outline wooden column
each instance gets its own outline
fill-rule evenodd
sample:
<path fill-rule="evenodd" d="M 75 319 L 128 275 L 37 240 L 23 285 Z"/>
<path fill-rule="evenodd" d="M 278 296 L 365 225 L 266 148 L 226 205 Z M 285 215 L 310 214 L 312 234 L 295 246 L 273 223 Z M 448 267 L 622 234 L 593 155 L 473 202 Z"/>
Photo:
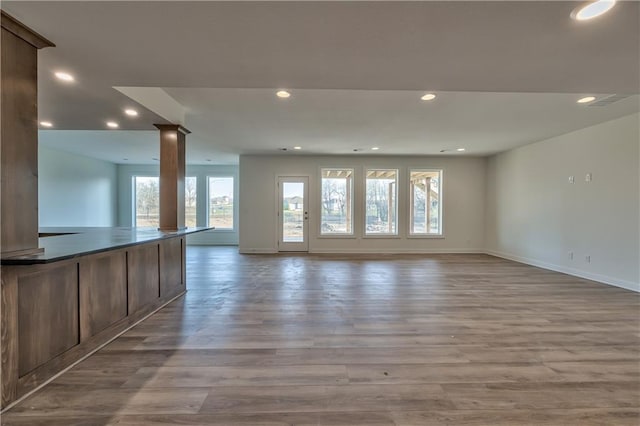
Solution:
<path fill-rule="evenodd" d="M 0 121 L 1 135 L 0 139 L 1 175 L 0 202 L 1 206 L 0 235 L 0 244 L 2 257 L 7 257 L 42 252 L 38 247 L 38 163 L 37 158 L 38 138 L 37 79 L 37 50 L 55 45 L 2 11 L 1 16 L 1 65 L 0 69 L 1 115 Z"/>
<path fill-rule="evenodd" d="M 170 124 L 155 124 L 160 131 L 160 224 L 159 229 L 163 231 L 174 231 L 185 228 L 185 145 L 186 135 L 191 132 L 180 125 Z"/>

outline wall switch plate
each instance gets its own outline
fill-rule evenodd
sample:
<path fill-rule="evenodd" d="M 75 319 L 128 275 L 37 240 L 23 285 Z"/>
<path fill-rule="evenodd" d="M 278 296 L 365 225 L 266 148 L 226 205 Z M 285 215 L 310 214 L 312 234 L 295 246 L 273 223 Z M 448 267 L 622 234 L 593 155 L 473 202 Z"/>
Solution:
<path fill-rule="evenodd" d="M 569 176 L 568 181 L 570 184 L 574 184 L 575 183 L 575 179 L 574 176 Z"/>
<path fill-rule="evenodd" d="M 592 175 L 591 173 L 587 173 L 585 176 L 585 182 L 591 182 L 592 180 Z"/>
<path fill-rule="evenodd" d="M 569 260 L 573 260 L 574 254 L 571 250 L 570 252 L 569 250 L 568 255 Z"/>
<path fill-rule="evenodd" d="M 591 263 L 591 257 L 592 256 L 588 255 L 586 257 L 585 255 L 585 260 L 587 263 Z"/>

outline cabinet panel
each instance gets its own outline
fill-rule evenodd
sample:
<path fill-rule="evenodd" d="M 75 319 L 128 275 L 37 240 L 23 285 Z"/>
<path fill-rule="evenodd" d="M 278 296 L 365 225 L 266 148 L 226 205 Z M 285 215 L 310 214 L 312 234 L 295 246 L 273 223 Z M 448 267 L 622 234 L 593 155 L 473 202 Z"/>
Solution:
<path fill-rule="evenodd" d="M 19 375 L 22 376 L 47 361 L 79 343 L 78 292 L 78 271 L 76 263 L 70 263 L 63 266 L 44 268 L 39 272 L 18 276 L 18 297 Z"/>
<path fill-rule="evenodd" d="M 161 296 L 164 297 L 176 294 L 184 290 L 183 271 L 184 239 L 180 238 L 174 238 L 165 240 L 160 243 L 160 270 Z"/>
<path fill-rule="evenodd" d="M 117 251 L 104 254 L 91 255 L 82 259 L 79 265 L 80 283 L 80 326 L 81 340 L 83 341 L 125 317 L 127 313 L 127 300 L 126 251 Z"/>
<path fill-rule="evenodd" d="M 159 248 L 158 244 L 148 244 L 134 247 L 129 250 L 127 255 L 128 259 L 128 314 L 130 315 L 147 305 L 156 302 L 160 296 L 159 271 Z"/>

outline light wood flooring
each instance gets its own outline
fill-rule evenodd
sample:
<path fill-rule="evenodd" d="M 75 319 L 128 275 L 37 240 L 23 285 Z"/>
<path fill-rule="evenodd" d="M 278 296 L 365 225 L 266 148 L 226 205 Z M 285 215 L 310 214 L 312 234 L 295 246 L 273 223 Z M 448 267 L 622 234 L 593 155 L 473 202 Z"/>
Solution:
<path fill-rule="evenodd" d="M 640 424 L 640 296 L 633 292 L 484 255 L 351 255 L 347 256 L 281 255 L 239 255 L 235 247 L 188 247 L 188 295 L 177 300 L 3 415 L 3 425 L 339 425 L 636 425 Z"/>

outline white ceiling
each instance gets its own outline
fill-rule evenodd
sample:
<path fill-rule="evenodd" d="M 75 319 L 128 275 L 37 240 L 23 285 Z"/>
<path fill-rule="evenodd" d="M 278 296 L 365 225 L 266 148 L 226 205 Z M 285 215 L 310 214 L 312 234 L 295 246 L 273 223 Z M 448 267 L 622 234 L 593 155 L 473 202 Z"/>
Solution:
<path fill-rule="evenodd" d="M 152 162 L 157 153 L 153 122 L 167 122 L 152 102 L 135 102 L 113 87 L 162 88 L 186 109 L 185 125 L 193 132 L 188 138 L 188 162 L 235 163 L 240 153 L 272 153 L 279 147 L 302 145 L 305 152 L 338 154 L 379 144 L 381 154 L 432 154 L 452 147 L 465 146 L 470 155 L 485 155 L 638 111 L 637 95 L 606 107 L 577 106 L 574 101 L 583 94 L 638 94 L 640 90 L 640 10 L 638 2 L 619 2 L 610 13 L 587 24 L 568 19 L 577 2 L 57 2 L 3 2 L 1 7 L 57 44 L 40 52 L 40 118 L 54 121 L 58 130 L 41 132 L 43 144 L 117 162 Z M 77 83 L 66 85 L 53 80 L 52 71 L 65 68 L 77 76 Z M 125 119 L 120 110 L 134 104 L 144 113 L 137 120 Z M 283 102 L 273 96 L 274 88 L 292 88 L 293 97 Z M 104 120 L 118 118 L 124 130 L 105 132 Z M 435 91 L 439 97 L 429 105 L 418 100 L 423 91 Z"/>

